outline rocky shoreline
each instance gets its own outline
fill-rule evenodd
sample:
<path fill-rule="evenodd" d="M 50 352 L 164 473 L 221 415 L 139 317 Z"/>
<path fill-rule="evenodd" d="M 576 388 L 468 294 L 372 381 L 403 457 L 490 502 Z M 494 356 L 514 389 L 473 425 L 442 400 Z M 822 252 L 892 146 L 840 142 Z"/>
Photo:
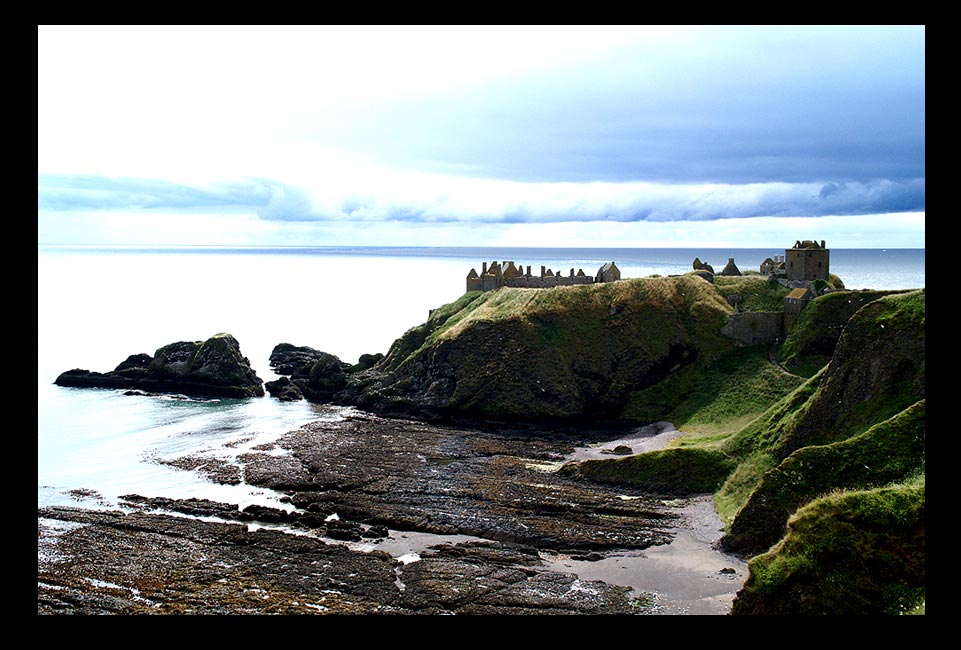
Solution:
<path fill-rule="evenodd" d="M 589 443 L 598 444 L 606 434 L 456 427 L 385 418 L 355 411 L 341 420 L 319 420 L 281 437 L 276 444 L 238 457 L 235 466 L 206 457 L 179 459 L 185 470 L 201 468 L 209 481 L 237 481 L 281 491 L 289 509 L 236 506 L 195 499 L 159 499 L 127 494 L 117 510 L 53 507 L 38 510 L 38 613 L 290 613 L 515 614 L 682 613 L 725 613 L 747 572 L 741 561 L 709 550 L 720 530 L 708 498 L 670 500 L 565 478 L 554 471 Z M 694 591 L 665 600 L 666 591 L 693 577 Z M 654 585 L 644 586 L 643 575 L 656 576 Z M 606 447 L 614 448 L 615 436 L 606 435 Z"/>

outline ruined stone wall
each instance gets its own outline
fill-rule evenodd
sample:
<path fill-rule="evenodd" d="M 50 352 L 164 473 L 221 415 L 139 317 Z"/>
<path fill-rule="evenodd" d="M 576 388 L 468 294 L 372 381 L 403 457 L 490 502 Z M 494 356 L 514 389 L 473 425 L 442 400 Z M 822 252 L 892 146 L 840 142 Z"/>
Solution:
<path fill-rule="evenodd" d="M 801 300 L 785 299 L 784 304 L 784 330 L 785 334 L 790 331 L 790 330 L 800 313 L 810 300 Z"/>
<path fill-rule="evenodd" d="M 727 323 L 721 329 L 721 333 L 743 345 L 751 345 L 759 343 L 773 342 L 777 339 L 783 339 L 783 332 L 784 314 L 780 312 L 743 312 L 731 314 Z"/>
<path fill-rule="evenodd" d="M 575 268 L 570 268 L 567 274 L 556 273 L 542 265 L 539 276 L 532 274 L 530 265 L 517 265 L 512 261 L 501 261 L 493 260 L 489 267 L 486 261 L 482 263 L 480 274 L 472 268 L 466 279 L 466 291 L 491 291 L 503 286 L 526 288 L 548 288 L 560 286 L 585 285 L 604 281 L 585 274 L 582 269 L 575 272 Z M 620 279 L 620 272 L 614 266 L 613 271 L 616 277 L 607 279 Z"/>
<path fill-rule="evenodd" d="M 485 274 L 476 278 L 467 278 L 467 291 L 487 291 L 494 290 L 501 286 L 503 281 L 501 278 L 490 274 Z"/>

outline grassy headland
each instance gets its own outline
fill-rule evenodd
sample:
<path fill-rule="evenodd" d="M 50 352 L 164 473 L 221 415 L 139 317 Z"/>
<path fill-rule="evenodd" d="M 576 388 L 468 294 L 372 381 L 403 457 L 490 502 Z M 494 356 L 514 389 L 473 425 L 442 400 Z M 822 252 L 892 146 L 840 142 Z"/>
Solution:
<path fill-rule="evenodd" d="M 634 279 L 606 284 L 538 289 L 509 288 L 468 294 L 432 312 L 427 322 L 406 332 L 378 365 L 351 375 L 341 400 L 383 413 L 433 417 L 596 425 L 669 420 L 688 434 L 659 451 L 608 460 L 576 462 L 561 469 L 566 475 L 665 493 L 714 492 L 718 510 L 728 527 L 723 543 L 729 550 L 759 556 L 736 612 L 853 611 L 895 611 L 923 609 L 923 499 L 925 416 L 925 290 L 899 292 L 837 291 L 810 301 L 779 351 L 787 371 L 770 360 L 770 344 L 741 347 L 720 332 L 735 310 L 780 312 L 787 289 L 759 275 L 717 279 L 716 285 L 694 274 L 675 277 Z M 786 589 L 805 594 L 804 598 L 783 598 Z M 867 548 L 855 543 L 860 535 L 872 542 Z"/>
<path fill-rule="evenodd" d="M 711 368 L 686 369 L 693 377 L 680 373 L 634 396 L 629 407 L 634 414 L 656 414 L 694 433 L 674 441 L 672 448 L 626 458 L 581 463 L 564 468 L 569 475 L 672 493 L 714 490 L 719 513 L 729 526 L 723 542 L 729 550 L 760 555 L 750 562 L 751 576 L 734 609 L 734 613 L 895 613 L 924 610 L 925 291 L 900 292 L 839 292 L 816 299 L 795 326 L 785 345 L 790 360 L 809 377 L 773 381 L 760 350 L 743 349 L 729 354 L 715 366 L 729 381 L 711 375 Z M 738 421 L 739 408 L 751 422 Z M 832 326 L 846 314 L 844 325 Z M 775 386 L 765 393 L 761 386 Z"/>

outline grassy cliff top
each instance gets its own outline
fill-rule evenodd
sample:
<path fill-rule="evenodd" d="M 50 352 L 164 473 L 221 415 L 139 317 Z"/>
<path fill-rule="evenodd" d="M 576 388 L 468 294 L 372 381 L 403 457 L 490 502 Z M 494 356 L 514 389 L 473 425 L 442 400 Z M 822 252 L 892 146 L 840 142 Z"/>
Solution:
<path fill-rule="evenodd" d="M 391 370 L 439 341 L 455 339 L 471 328 L 510 321 L 521 321 L 545 323 L 564 322 L 564 328 L 547 326 L 547 336 L 556 335 L 557 339 L 593 336 L 588 321 L 598 324 L 607 323 L 602 317 L 630 316 L 640 319 L 638 326 L 654 333 L 664 330 L 665 324 L 661 316 L 681 311 L 703 316 L 707 321 L 719 324 L 733 309 L 719 292 L 708 282 L 693 275 L 668 278 L 638 278 L 609 283 L 557 287 L 545 289 L 503 287 L 494 291 L 476 291 L 466 293 L 457 300 L 432 311 L 427 322 L 410 330 L 394 344 L 383 366 Z"/>

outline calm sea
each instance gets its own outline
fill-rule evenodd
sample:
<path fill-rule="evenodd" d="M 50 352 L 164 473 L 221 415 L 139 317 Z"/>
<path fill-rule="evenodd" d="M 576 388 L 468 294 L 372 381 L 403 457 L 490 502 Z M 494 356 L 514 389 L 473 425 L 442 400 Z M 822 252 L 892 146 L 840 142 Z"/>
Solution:
<path fill-rule="evenodd" d="M 51 384 L 59 373 L 76 367 L 107 372 L 133 353 L 152 353 L 163 344 L 182 340 L 201 340 L 220 332 L 233 333 L 262 380 L 275 378 L 268 365 L 269 352 L 279 342 L 313 346 L 355 363 L 360 354 L 383 352 L 407 329 L 424 321 L 429 311 L 462 295 L 468 271 L 489 260 L 513 260 L 539 271 L 540 264 L 567 273 L 572 266 L 592 276 L 603 263 L 615 260 L 624 278 L 686 273 L 695 256 L 719 269 L 733 256 L 739 268 L 756 270 L 763 258 L 784 252 L 771 249 L 667 249 L 319 248 L 119 248 L 38 246 L 38 504 L 98 503 L 73 491 L 95 490 L 102 506 L 113 506 L 122 494 L 208 498 L 245 505 L 256 502 L 278 506 L 274 494 L 246 486 L 215 486 L 190 471 L 175 469 L 164 462 L 189 454 L 236 455 L 313 419 L 339 417 L 340 410 L 301 403 L 284 403 L 271 399 L 196 401 L 122 395 L 122 391 L 60 388 Z M 853 250 L 831 249 L 831 269 L 850 288 L 896 289 L 925 287 L 924 249 Z"/>

